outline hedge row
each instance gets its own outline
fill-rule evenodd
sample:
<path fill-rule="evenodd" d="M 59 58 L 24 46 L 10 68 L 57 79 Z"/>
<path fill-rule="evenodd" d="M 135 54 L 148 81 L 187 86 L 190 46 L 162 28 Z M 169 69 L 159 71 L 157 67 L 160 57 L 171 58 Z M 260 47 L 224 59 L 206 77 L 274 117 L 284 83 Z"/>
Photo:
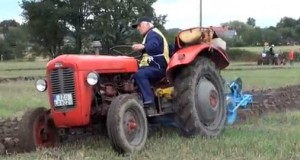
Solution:
<path fill-rule="evenodd" d="M 255 52 L 251 52 L 247 50 L 241 49 L 229 49 L 227 52 L 228 55 L 230 60 L 233 61 L 257 61 L 260 57 L 261 56 L 260 54 Z M 295 56 L 294 54 L 295 60 L 300 60 L 300 52 L 295 52 Z M 282 54 L 288 59 L 288 52 L 283 52 Z"/>

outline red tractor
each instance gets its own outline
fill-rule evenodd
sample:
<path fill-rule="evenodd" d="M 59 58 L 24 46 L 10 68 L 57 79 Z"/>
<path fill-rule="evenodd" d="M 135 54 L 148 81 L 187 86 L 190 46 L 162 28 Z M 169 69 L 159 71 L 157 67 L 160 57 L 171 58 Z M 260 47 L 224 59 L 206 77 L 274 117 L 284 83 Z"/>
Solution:
<path fill-rule="evenodd" d="M 62 55 L 48 62 L 46 69 L 46 78 L 37 81 L 36 86 L 39 91 L 47 91 L 50 109 L 42 108 L 35 108 L 25 113 L 22 122 L 24 138 L 19 140 L 22 147 L 28 151 L 33 150 L 37 147 L 44 147 L 55 146 L 58 140 L 71 134 L 79 134 L 90 131 L 92 127 L 98 129 L 102 126 L 110 139 L 113 147 L 117 152 L 123 153 L 141 150 L 144 146 L 148 133 L 148 127 L 160 123 L 166 123 L 166 118 L 178 127 L 183 135 L 189 137 L 198 135 L 208 137 L 214 137 L 220 135 L 224 128 L 226 119 L 226 113 L 224 89 L 224 82 L 220 74 L 220 70 L 228 66 L 229 62 L 224 49 L 221 45 L 223 41 L 219 38 L 213 37 L 208 34 L 211 30 L 207 28 L 190 28 L 178 33 L 175 43 L 175 51 L 171 58 L 166 71 L 166 77 L 153 85 L 153 91 L 156 96 L 156 113 L 148 116 L 144 110 L 141 98 L 137 87 L 131 79 L 132 75 L 138 71 L 138 58 L 127 55 L 76 55 Z M 116 52 L 123 53 L 115 48 Z"/>

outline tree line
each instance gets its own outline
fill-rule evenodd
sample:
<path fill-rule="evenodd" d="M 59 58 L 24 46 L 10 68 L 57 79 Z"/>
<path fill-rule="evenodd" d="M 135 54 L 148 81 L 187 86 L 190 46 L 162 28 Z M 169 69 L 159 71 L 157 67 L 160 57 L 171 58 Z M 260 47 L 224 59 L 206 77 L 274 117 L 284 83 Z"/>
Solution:
<path fill-rule="evenodd" d="M 224 26 L 228 26 L 232 29 L 235 29 L 237 32 L 237 36 L 231 39 L 227 39 L 227 43 L 228 42 L 230 46 L 236 47 L 243 46 L 263 46 L 265 42 L 276 45 L 290 45 L 299 44 L 300 40 L 300 18 L 298 19 L 294 19 L 289 17 L 285 17 L 281 18 L 279 22 L 274 26 L 267 27 L 265 28 L 261 28 L 255 25 L 255 19 L 251 17 L 249 17 L 246 22 L 246 23 L 238 21 L 227 22 L 220 25 Z"/>
<path fill-rule="evenodd" d="M 173 29 L 167 30 L 163 27 L 166 22 L 167 15 L 157 15 L 152 5 L 158 0 L 38 0 L 22 0 L 20 5 L 23 10 L 22 15 L 25 20 L 24 24 L 20 24 L 14 20 L 5 20 L 0 23 L 0 50 L 1 58 L 8 59 L 21 58 L 28 53 L 34 53 L 33 56 L 41 55 L 53 58 L 63 53 L 71 53 L 82 54 L 92 52 L 91 43 L 94 41 L 100 41 L 102 45 L 102 52 L 108 52 L 109 48 L 115 45 L 122 44 L 131 44 L 135 42 L 140 42 L 141 38 L 136 30 L 130 28 L 130 24 L 134 22 L 139 16 L 144 15 L 154 17 L 154 24 L 165 33 L 170 43 L 173 43 L 176 35 L 180 29 Z M 264 42 L 268 42 L 274 44 L 286 44 L 298 42 L 300 37 L 300 17 L 298 20 L 284 16 L 277 25 L 266 28 L 261 28 L 255 25 L 255 19 L 250 17 L 246 23 L 238 21 L 233 21 L 220 24 L 229 27 L 237 31 L 237 36 L 231 39 L 225 39 L 230 46 L 239 46 L 260 45 Z"/>

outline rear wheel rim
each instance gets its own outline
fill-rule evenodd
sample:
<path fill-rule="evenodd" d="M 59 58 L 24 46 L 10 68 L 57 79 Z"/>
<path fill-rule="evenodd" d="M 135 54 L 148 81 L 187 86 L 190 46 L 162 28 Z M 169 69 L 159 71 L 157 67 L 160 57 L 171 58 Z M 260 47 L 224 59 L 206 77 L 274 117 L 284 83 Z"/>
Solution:
<path fill-rule="evenodd" d="M 200 78 L 196 86 L 196 90 L 195 99 L 196 99 L 195 103 L 199 118 L 200 118 L 202 123 L 206 125 L 210 125 L 214 122 L 218 115 L 219 107 L 219 96 L 218 91 L 213 83 L 205 77 L 201 78 Z"/>

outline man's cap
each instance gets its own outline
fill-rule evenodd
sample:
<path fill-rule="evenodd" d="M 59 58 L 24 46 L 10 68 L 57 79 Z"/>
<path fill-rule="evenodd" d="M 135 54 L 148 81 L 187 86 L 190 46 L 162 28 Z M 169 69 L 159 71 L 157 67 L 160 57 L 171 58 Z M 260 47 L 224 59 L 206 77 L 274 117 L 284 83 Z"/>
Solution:
<path fill-rule="evenodd" d="M 139 18 L 138 18 L 136 22 L 131 25 L 133 29 L 134 28 L 138 28 L 136 27 L 142 22 L 148 22 L 153 23 L 152 19 L 150 17 L 144 16 Z"/>

